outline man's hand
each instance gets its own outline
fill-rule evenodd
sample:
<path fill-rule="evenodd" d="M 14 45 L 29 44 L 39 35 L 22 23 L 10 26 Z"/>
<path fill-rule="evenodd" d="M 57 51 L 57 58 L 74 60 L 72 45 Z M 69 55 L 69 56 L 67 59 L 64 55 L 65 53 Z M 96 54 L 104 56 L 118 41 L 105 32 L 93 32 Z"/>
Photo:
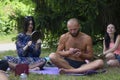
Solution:
<path fill-rule="evenodd" d="M 69 50 L 70 54 L 76 54 L 74 53 L 81 51 L 79 49 L 75 48 L 70 48 Z"/>
<path fill-rule="evenodd" d="M 72 54 L 74 55 L 72 56 L 79 57 L 81 56 L 81 52 L 79 51 L 74 54 Z"/>
<path fill-rule="evenodd" d="M 81 55 L 81 51 L 79 49 L 75 48 L 70 48 L 69 50 L 69 54 L 71 54 L 76 57 L 79 57 Z"/>

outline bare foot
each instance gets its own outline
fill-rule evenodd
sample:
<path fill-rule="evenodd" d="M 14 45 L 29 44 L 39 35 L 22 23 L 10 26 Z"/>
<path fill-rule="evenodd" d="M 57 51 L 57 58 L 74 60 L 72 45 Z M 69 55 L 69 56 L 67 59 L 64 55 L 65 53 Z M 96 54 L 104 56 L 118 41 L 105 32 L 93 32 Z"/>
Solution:
<path fill-rule="evenodd" d="M 66 74 L 67 72 L 67 70 L 62 68 L 61 68 L 59 72 L 61 74 Z"/>

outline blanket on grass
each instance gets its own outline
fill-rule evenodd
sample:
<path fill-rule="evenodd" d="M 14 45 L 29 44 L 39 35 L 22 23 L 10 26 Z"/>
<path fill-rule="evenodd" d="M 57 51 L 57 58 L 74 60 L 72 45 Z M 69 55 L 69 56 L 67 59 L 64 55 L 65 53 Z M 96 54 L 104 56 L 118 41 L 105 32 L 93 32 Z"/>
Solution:
<path fill-rule="evenodd" d="M 31 70 L 28 72 L 36 74 L 51 75 L 59 75 L 59 69 L 56 67 L 44 67 L 44 69 L 43 70 L 39 70 L 35 71 L 36 70 Z M 77 76 L 90 75 L 94 74 L 103 73 L 107 71 L 104 69 L 103 69 L 98 71 L 96 70 L 90 70 L 83 73 L 73 74 L 74 73 L 65 74 L 68 75 L 73 75 Z"/>

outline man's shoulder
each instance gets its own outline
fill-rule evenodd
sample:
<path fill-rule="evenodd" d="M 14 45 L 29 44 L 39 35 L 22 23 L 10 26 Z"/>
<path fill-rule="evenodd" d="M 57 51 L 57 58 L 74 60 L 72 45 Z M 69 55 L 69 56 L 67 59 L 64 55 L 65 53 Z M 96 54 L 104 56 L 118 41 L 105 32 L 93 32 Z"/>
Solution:
<path fill-rule="evenodd" d="M 84 38 L 91 39 L 91 36 L 85 33 L 81 32 L 81 33 Z"/>
<path fill-rule="evenodd" d="M 69 33 L 68 32 L 63 34 L 62 33 L 61 38 L 65 38 L 69 36 Z"/>
<path fill-rule="evenodd" d="M 86 37 L 91 37 L 91 36 L 85 33 L 81 32 L 82 35 Z"/>

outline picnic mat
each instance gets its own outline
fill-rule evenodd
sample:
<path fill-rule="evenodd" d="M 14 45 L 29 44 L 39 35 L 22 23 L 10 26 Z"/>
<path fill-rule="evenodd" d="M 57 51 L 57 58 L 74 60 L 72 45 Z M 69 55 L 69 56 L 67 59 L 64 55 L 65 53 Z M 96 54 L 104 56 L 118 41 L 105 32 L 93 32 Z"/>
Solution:
<path fill-rule="evenodd" d="M 40 70 L 34 71 L 36 70 L 31 70 L 28 72 L 36 74 L 40 74 L 47 75 L 45 74 L 50 75 L 59 75 L 59 69 L 56 67 L 44 67 L 44 70 Z M 76 76 L 89 75 L 101 73 L 107 72 L 105 71 L 107 70 L 103 69 L 98 71 L 96 70 L 90 70 L 83 73 L 73 74 L 74 73 L 64 74 L 67 75 L 72 75 Z"/>
<path fill-rule="evenodd" d="M 59 75 L 59 69 L 56 67 L 44 67 L 44 69 L 43 70 L 39 70 L 35 71 L 36 70 L 31 70 L 29 71 L 30 73 L 43 74 L 55 75 Z"/>

